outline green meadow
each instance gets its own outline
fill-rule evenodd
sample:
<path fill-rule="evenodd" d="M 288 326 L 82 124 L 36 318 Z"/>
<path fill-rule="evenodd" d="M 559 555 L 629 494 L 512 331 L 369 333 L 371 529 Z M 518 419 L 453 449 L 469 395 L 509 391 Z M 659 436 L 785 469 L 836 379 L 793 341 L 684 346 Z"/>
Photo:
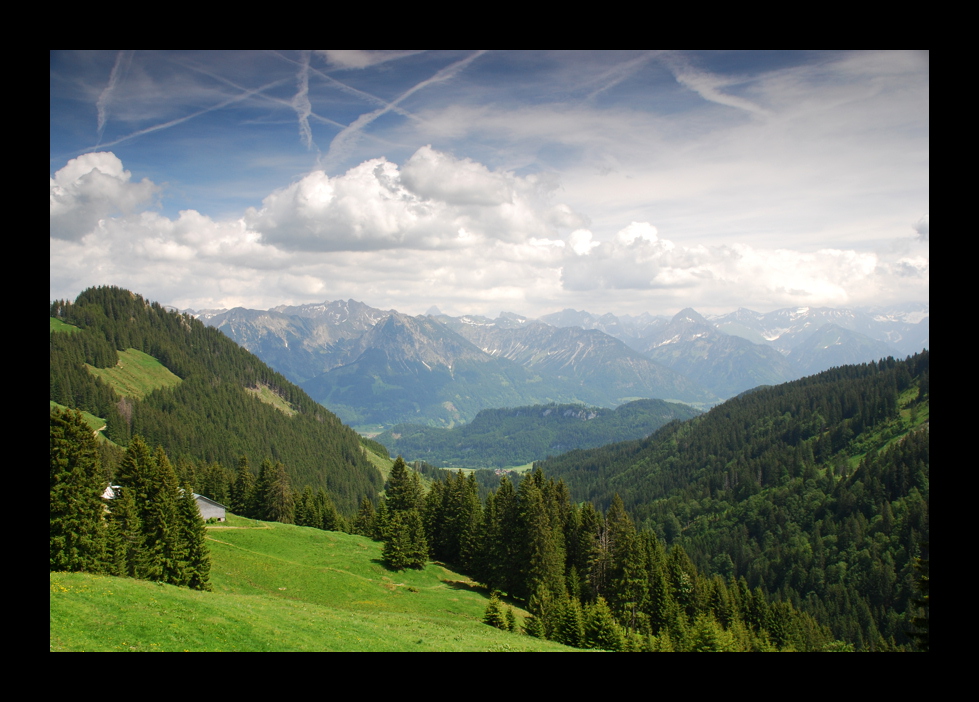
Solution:
<path fill-rule="evenodd" d="M 118 352 L 119 362 L 113 368 L 97 368 L 87 365 L 88 370 L 108 384 L 118 395 L 140 399 L 150 392 L 161 387 L 171 387 L 180 383 L 181 379 L 165 367 L 153 357 L 135 349 L 130 349 Z"/>
<path fill-rule="evenodd" d="M 253 521 L 231 515 L 227 523 L 208 527 L 213 592 L 201 592 L 146 581 L 78 573 L 50 573 L 50 651 L 571 651 L 556 643 L 505 632 L 481 623 L 489 595 L 466 578 L 432 562 L 422 570 L 388 571 L 381 563 L 381 545 L 363 537 L 275 523 Z"/>

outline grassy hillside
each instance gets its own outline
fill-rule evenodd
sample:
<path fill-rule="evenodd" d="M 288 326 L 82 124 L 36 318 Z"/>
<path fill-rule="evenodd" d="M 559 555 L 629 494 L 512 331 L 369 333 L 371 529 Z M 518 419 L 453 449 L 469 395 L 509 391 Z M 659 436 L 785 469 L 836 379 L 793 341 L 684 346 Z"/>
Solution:
<path fill-rule="evenodd" d="M 245 456 L 254 468 L 268 457 L 283 463 L 294 488 L 326 489 L 342 514 L 354 515 L 364 495 L 375 496 L 382 485 L 381 476 L 362 454 L 358 435 L 298 388 L 215 329 L 205 327 L 199 320 L 168 310 L 129 291 L 108 287 L 87 289 L 74 302 L 56 301 L 51 305 L 52 329 L 72 325 L 80 331 L 50 333 L 50 400 L 105 418 L 106 436 L 124 447 L 138 433 L 151 447 L 162 446 L 172 460 L 218 464 L 227 470 Z"/>
<path fill-rule="evenodd" d="M 81 331 L 78 327 L 64 322 L 51 316 L 50 319 L 50 332 L 65 332 L 72 333 Z"/>
<path fill-rule="evenodd" d="M 156 583 L 78 573 L 50 573 L 50 651 L 557 651 L 570 649 L 548 641 L 507 633 L 481 623 L 488 597 L 459 575 L 433 563 L 420 571 L 389 572 L 380 564 L 381 545 L 363 537 L 230 516 L 226 525 L 208 527 L 213 593 L 198 592 Z"/>
<path fill-rule="evenodd" d="M 155 357 L 131 348 L 124 351 L 118 351 L 119 360 L 116 366 L 111 368 L 97 368 L 86 364 L 88 371 L 105 382 L 120 396 L 141 399 L 153 390 L 164 387 L 175 387 L 182 380 L 160 363 Z"/>

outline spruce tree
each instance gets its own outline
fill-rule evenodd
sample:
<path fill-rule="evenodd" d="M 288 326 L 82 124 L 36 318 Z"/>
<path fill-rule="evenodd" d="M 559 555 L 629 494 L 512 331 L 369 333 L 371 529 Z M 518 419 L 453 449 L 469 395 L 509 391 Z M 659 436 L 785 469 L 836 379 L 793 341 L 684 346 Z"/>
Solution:
<path fill-rule="evenodd" d="M 483 623 L 504 630 L 509 630 L 506 613 L 504 611 L 500 596 L 498 591 L 493 591 L 484 613 Z"/>
<path fill-rule="evenodd" d="M 365 496 L 362 500 L 354 525 L 354 533 L 371 538 L 375 537 L 375 520 L 376 516 L 373 503 L 370 498 Z"/>
<path fill-rule="evenodd" d="M 276 462 L 271 471 L 271 478 L 265 496 L 265 510 L 268 520 L 288 524 L 294 523 L 295 511 L 294 496 L 289 478 L 284 465 L 280 462 Z"/>
<path fill-rule="evenodd" d="M 135 498 L 136 488 L 117 486 L 115 498 L 112 500 L 108 519 L 112 557 L 112 574 L 140 579 L 149 578 L 150 566 L 146 545 L 146 538 L 139 509 Z"/>
<path fill-rule="evenodd" d="M 391 516 L 388 533 L 385 540 L 382 552 L 382 558 L 386 566 L 393 570 L 402 570 L 408 568 L 422 569 L 425 565 L 428 557 L 428 549 L 424 534 L 424 528 L 419 514 L 417 510 L 394 512 Z"/>
<path fill-rule="evenodd" d="M 587 606 L 585 610 L 585 621 L 586 643 L 589 648 L 596 648 L 611 651 L 622 651 L 626 643 L 622 631 L 603 597 L 599 597 L 596 602 Z"/>
<path fill-rule="evenodd" d="M 395 512 L 422 509 L 424 497 L 418 473 L 408 468 L 402 457 L 398 456 L 395 461 L 390 472 L 385 493 L 388 508 L 391 512 Z"/>
<path fill-rule="evenodd" d="M 80 413 L 52 408 L 50 412 L 50 570 L 102 572 L 110 569 L 108 542 L 109 536 L 104 517 L 106 508 L 102 496 L 107 484 L 101 470 L 95 438 Z"/>
<path fill-rule="evenodd" d="M 209 580 L 210 568 L 210 555 L 206 540 L 206 528 L 189 483 L 184 483 L 177 507 L 180 539 L 184 558 L 183 568 L 184 584 L 192 589 L 210 591 L 211 587 Z"/>
<path fill-rule="evenodd" d="M 249 517 L 254 517 L 250 512 L 252 504 L 255 479 L 250 469 L 247 457 L 242 455 L 238 461 L 234 482 L 231 490 L 229 507 L 234 514 Z"/>

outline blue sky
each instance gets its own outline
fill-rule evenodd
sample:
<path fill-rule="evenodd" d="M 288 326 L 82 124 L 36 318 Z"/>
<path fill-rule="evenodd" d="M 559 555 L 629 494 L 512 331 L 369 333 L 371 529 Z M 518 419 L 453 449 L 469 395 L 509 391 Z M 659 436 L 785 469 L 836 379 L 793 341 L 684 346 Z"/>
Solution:
<path fill-rule="evenodd" d="M 154 52 L 136 50 L 50 53 L 51 298 L 72 298 L 89 285 L 114 284 L 181 308 L 266 307 L 349 298 L 418 315 L 434 304 L 449 314 L 515 312 L 533 317 L 569 307 L 594 312 L 671 314 L 689 305 L 704 313 L 802 306 L 866 307 L 929 301 L 929 62 L 925 52 L 637 51 L 633 52 L 345 51 Z"/>

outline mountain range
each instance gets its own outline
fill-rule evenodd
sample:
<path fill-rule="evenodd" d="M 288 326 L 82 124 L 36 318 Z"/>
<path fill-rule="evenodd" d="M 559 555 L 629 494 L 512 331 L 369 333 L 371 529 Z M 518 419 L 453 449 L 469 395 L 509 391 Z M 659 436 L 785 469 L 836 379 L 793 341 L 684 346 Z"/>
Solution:
<path fill-rule="evenodd" d="M 889 356 L 904 357 L 929 346 L 928 305 L 872 310 L 792 308 L 762 314 L 746 309 L 707 318 L 689 307 L 673 316 L 594 314 L 570 309 L 535 320 L 504 311 L 495 319 L 475 315 L 449 316 L 432 307 L 427 315 L 411 316 L 392 310 L 381 310 L 351 299 L 318 304 L 276 307 L 265 311 L 243 309 L 186 311 L 221 331 L 290 379 L 351 425 L 379 429 L 406 422 L 447 427 L 471 421 L 481 409 L 559 402 L 612 407 L 640 398 L 655 398 L 685 403 L 704 409 L 752 388 L 785 382 L 840 365 L 865 362 Z"/>

